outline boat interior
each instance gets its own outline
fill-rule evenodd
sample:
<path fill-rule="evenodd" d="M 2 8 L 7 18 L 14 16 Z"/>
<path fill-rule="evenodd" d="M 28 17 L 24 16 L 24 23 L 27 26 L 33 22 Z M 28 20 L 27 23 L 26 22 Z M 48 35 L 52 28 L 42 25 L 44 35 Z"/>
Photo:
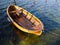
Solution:
<path fill-rule="evenodd" d="M 15 8 L 17 7 L 12 6 L 11 5 L 8 9 L 9 14 L 14 21 L 19 25 L 27 29 L 31 30 L 35 30 L 36 28 L 36 30 L 40 29 L 40 26 L 41 28 L 39 21 L 37 26 L 35 23 L 36 23 L 36 21 L 34 22 L 31 21 L 33 17 L 32 15 L 29 19 L 27 17 L 28 13 L 27 15 L 23 13 L 23 9 L 19 10 Z"/>

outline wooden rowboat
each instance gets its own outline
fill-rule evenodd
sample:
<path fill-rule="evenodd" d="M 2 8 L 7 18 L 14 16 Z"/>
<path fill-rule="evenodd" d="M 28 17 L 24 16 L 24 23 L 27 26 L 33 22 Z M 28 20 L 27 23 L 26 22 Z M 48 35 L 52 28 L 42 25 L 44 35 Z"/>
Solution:
<path fill-rule="evenodd" d="M 9 18 L 13 24 L 15 26 L 20 30 L 24 32 L 25 32 L 37 35 L 41 35 L 42 34 L 43 26 L 42 22 L 37 18 L 33 15 L 24 9 L 15 5 L 9 5 L 7 9 L 7 14 Z"/>

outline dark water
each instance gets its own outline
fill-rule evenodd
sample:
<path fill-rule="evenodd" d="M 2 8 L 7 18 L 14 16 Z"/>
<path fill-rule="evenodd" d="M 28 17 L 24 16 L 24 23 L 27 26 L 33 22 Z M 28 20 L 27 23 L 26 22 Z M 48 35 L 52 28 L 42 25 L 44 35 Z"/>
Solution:
<path fill-rule="evenodd" d="M 27 10 L 33 14 L 43 22 L 44 26 L 44 31 L 42 35 L 41 36 L 37 36 L 35 35 L 29 34 L 16 30 L 7 19 L 8 17 L 6 13 L 6 10 L 9 4 L 15 4 L 14 0 L 4 0 L 0 0 L 0 45 L 60 45 L 60 0 L 15 0 L 16 1 L 16 5 L 21 6 L 23 8 Z"/>

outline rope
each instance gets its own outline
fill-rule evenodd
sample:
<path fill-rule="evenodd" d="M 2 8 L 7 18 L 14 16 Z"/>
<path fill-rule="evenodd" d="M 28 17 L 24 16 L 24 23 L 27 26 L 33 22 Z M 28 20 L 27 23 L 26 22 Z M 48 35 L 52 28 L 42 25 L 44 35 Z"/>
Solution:
<path fill-rule="evenodd" d="M 56 33 L 48 31 L 49 30 L 44 30 L 48 32 L 49 32 L 49 33 L 54 35 L 56 38 L 56 36 L 60 38 L 60 35 Z"/>

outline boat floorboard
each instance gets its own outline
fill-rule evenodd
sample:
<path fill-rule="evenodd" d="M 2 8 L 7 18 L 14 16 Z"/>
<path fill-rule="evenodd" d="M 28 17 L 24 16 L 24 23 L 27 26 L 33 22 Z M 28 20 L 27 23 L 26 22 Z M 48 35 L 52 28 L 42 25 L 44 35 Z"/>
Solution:
<path fill-rule="evenodd" d="M 23 27 L 31 30 L 32 28 L 33 30 L 32 25 L 32 24 L 29 20 L 28 22 L 28 18 L 27 20 L 23 15 L 22 17 L 15 19 L 16 22 Z"/>

